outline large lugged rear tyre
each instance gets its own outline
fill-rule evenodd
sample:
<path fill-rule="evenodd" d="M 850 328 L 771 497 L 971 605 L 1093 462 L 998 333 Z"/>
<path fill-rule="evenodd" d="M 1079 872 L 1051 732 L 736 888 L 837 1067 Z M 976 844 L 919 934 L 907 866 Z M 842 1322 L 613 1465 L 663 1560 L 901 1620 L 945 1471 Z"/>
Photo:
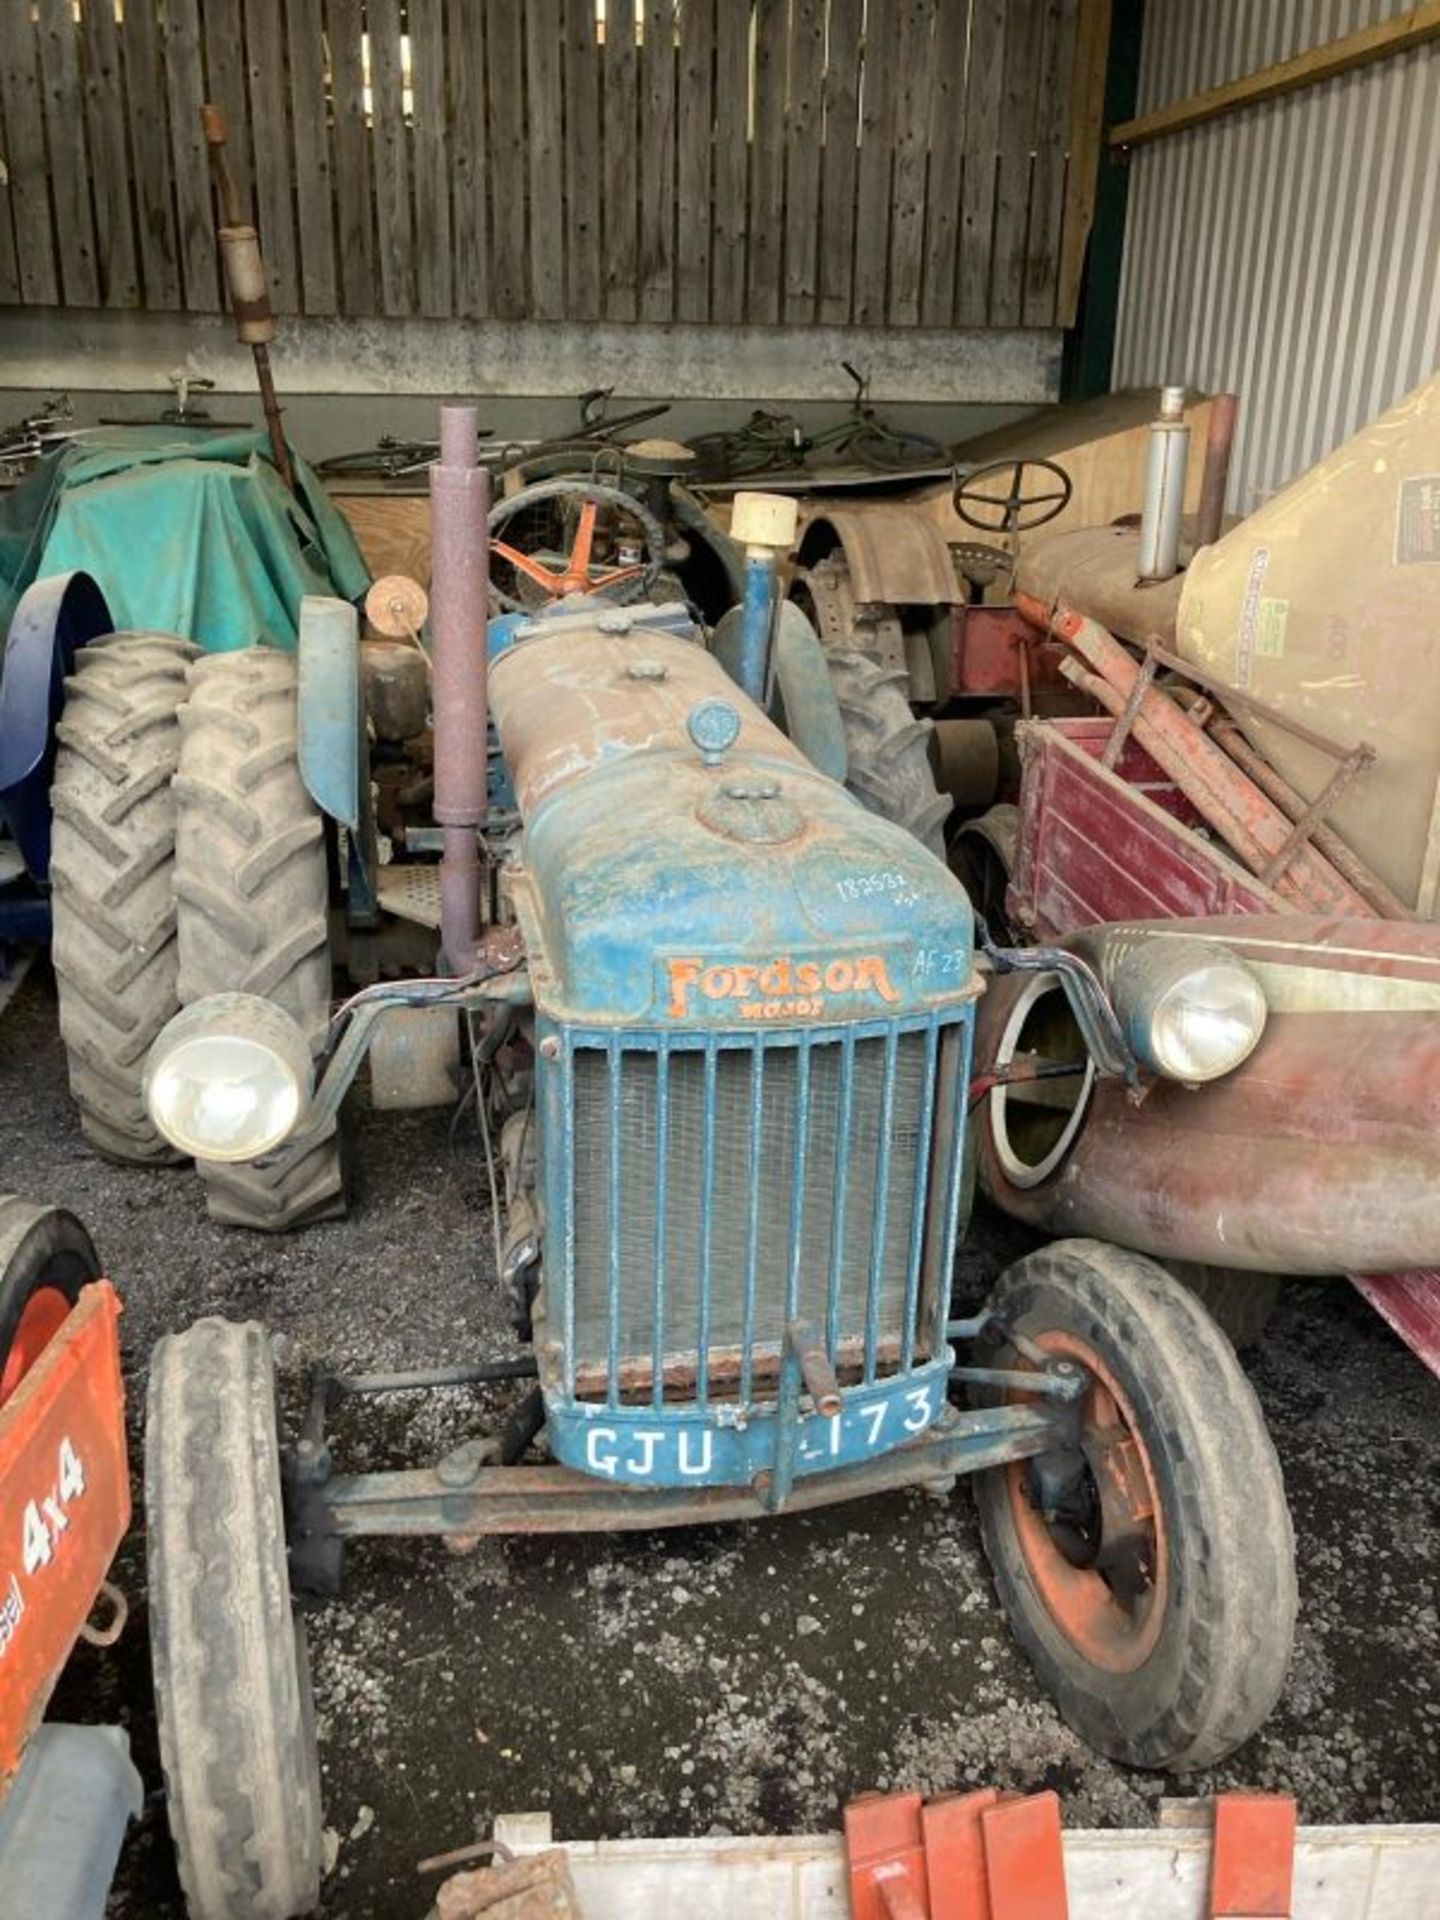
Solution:
<path fill-rule="evenodd" d="M 185 1006 L 213 992 L 245 991 L 276 1002 L 294 1017 L 319 1051 L 329 1015 L 328 881 L 322 819 L 299 774 L 296 669 L 291 657 L 267 648 L 202 657 L 189 671 L 189 699 L 181 714 L 182 743 L 174 786 L 177 810 L 176 870 L 180 1000 Z M 339 1134 L 333 1130 L 283 1174 L 258 1166 L 199 1163 L 212 1217 L 225 1224 L 280 1232 L 344 1212 L 345 1199 Z"/>
<path fill-rule="evenodd" d="M 871 811 L 909 829 L 937 858 L 945 859 L 944 825 L 953 807 L 949 796 L 939 791 L 930 758 L 931 723 L 916 717 L 910 705 L 908 675 L 873 658 L 882 630 L 889 627 L 894 645 L 900 645 L 899 627 L 892 608 L 857 609 L 846 560 L 835 552 L 798 574 L 795 598 L 811 618 L 822 644 L 841 717 L 847 755 L 846 787 Z"/>
<path fill-rule="evenodd" d="M 1279 1697 L 1289 1660 L 1297 1602 L 1292 1530 L 1279 1465 L 1256 1398 L 1223 1333 L 1190 1293 L 1151 1259 L 1094 1241 L 1070 1239 L 1036 1251 L 1004 1274 L 992 1302 L 1006 1325 L 1087 1372 L 1080 1472 L 1060 1485 L 1050 1464 L 1049 1516 L 1037 1505 L 1038 1469 L 1025 1462 L 977 1475 L 975 1491 L 985 1546 L 1014 1632 L 1068 1722 L 1097 1750 L 1127 1765 L 1181 1771 L 1215 1763 L 1257 1731 Z"/>
<path fill-rule="evenodd" d="M 869 810 L 906 828 L 943 862 L 945 855 L 944 824 L 951 810 L 951 799 L 938 791 L 929 755 L 930 723 L 913 715 L 907 696 L 907 676 L 900 670 L 888 670 L 862 654 L 827 646 L 825 655 L 841 716 L 847 751 L 847 787 Z"/>
<path fill-rule="evenodd" d="M 277 1439 L 274 1374 L 268 1338 L 262 1326 L 207 1319 L 156 1344 L 150 1369 L 145 1455 L 149 1612 L 159 1736 L 172 1836 L 191 1920 L 284 1920 L 309 1912 L 319 1898 L 322 1822 L 317 1746 L 304 1634 L 291 1609 Z"/>
<path fill-rule="evenodd" d="M 188 641 L 169 635 L 130 632 L 94 642 L 78 653 L 57 732 L 59 742 L 53 783 L 52 944 L 70 1086 L 86 1137 L 110 1159 L 135 1164 L 167 1164 L 181 1158 L 152 1126 L 140 1091 L 145 1060 L 152 1041 L 178 1007 L 173 883 L 175 820 L 171 784 L 179 751 L 178 707 L 185 696 L 187 663 L 197 651 Z"/>

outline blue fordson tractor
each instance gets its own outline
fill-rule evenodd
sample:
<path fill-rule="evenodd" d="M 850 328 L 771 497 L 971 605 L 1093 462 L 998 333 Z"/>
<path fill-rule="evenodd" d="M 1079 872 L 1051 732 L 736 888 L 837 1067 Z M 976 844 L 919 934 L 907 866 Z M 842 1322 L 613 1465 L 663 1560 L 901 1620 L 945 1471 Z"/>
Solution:
<path fill-rule="evenodd" d="M 341 1098 L 378 1030 L 458 1009 L 485 1109 L 497 1119 L 505 1193 L 502 1270 L 532 1337 L 521 1357 L 472 1355 L 425 1373 L 315 1377 L 303 1423 L 280 1444 L 270 1343 L 261 1327 L 206 1319 L 158 1344 L 150 1377 L 146 1480 L 154 1659 L 172 1831 L 194 1915 L 300 1914 L 318 1897 L 321 1824 L 315 1730 L 293 1588 L 334 1590 L 347 1542 L 376 1535 L 475 1537 L 752 1520 L 902 1488 L 942 1494 L 971 1474 L 997 1586 L 1017 1634 L 1066 1717 L 1103 1752 L 1132 1765 L 1182 1770 L 1212 1762 L 1252 1734 L 1276 1702 L 1296 1611 L 1290 1526 L 1278 1465 L 1255 1398 L 1224 1337 L 1192 1297 L 1151 1261 L 1091 1241 L 1053 1243 L 1007 1271 L 983 1313 L 951 1318 L 951 1269 L 968 1208 L 966 1133 L 975 1009 L 989 970 L 1041 965 L 1061 974 L 1098 1070 L 1144 1086 L 1159 1054 L 1146 1020 L 1181 1019 L 1206 1044 L 1205 1006 L 1178 976 L 1147 1001 L 1132 964 L 1110 992 L 1103 963 L 992 948 L 957 882 L 911 833 L 861 807 L 767 712 L 774 607 L 757 583 L 733 678 L 678 605 L 617 604 L 590 571 L 546 607 L 487 620 L 486 500 L 463 410 L 448 410 L 434 490 L 433 670 L 443 963 L 432 975 L 362 988 L 329 1024 L 320 1047 L 274 996 L 232 992 L 192 999 L 151 1049 L 145 1098 L 160 1134 L 213 1167 L 248 1163 L 277 1180 L 332 1134 Z M 326 1424 L 341 1398 L 497 1380 L 516 1383 L 510 1416 L 424 1468 L 350 1473 L 332 1452 Z M 487 768 L 483 745 L 492 719 L 504 768 Z"/>

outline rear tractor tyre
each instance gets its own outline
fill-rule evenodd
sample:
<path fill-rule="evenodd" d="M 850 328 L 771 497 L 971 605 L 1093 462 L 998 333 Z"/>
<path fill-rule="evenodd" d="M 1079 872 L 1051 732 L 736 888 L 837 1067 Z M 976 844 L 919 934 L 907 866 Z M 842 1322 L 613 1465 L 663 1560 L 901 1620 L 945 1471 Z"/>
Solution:
<path fill-rule="evenodd" d="M 1214 1764 L 1255 1733 L 1277 1702 L 1289 1662 L 1297 1603 L 1292 1527 L 1277 1458 L 1256 1398 L 1225 1336 L 1191 1293 L 1151 1259 L 1094 1241 L 1069 1239 L 1038 1250 L 1005 1272 L 992 1303 L 1006 1326 L 1081 1367 L 1088 1377 L 1075 1473 L 1049 1462 L 1044 1505 L 1038 1464 L 1021 1462 L 976 1476 L 976 1496 L 985 1548 L 1015 1635 L 1069 1724 L 1098 1751 L 1127 1765 L 1178 1772 Z"/>
<path fill-rule="evenodd" d="M 1263 1338 L 1279 1300 L 1282 1282 L 1278 1275 L 1179 1260 L 1169 1260 L 1164 1263 L 1175 1278 L 1194 1295 L 1226 1335 L 1238 1353 L 1257 1346 Z"/>
<path fill-rule="evenodd" d="M 0 1194 L 0 1408 L 9 1399 L 73 1308 L 84 1285 L 100 1277 L 100 1265 L 88 1233 L 74 1215 L 61 1209 L 37 1205 L 12 1195 Z"/>
<path fill-rule="evenodd" d="M 175 790 L 177 811 L 176 892 L 180 1002 L 186 1005 L 215 992 L 244 991 L 277 1003 L 297 1021 L 318 1054 L 328 1023 L 331 981 L 327 918 L 329 888 L 322 816 L 303 783 L 298 762 L 297 675 L 291 657 L 266 647 L 204 657 L 191 667 Z M 212 1219 L 228 1225 L 282 1232 L 345 1212 L 341 1135 L 334 1127 L 293 1166 L 279 1170 L 248 1164 L 199 1163 Z"/>
<path fill-rule="evenodd" d="M 951 811 L 951 799 L 938 790 L 929 752 L 932 723 L 914 716 L 907 697 L 907 676 L 900 670 L 887 670 L 863 654 L 827 647 L 825 651 L 832 685 L 840 712 L 847 754 L 846 786 L 868 810 L 907 829 L 942 862 L 945 857 L 944 824 Z"/>
<path fill-rule="evenodd" d="M 78 653 L 57 732 L 58 748 L 53 782 L 52 953 L 58 981 L 60 1026 L 71 1088 L 86 1138 L 106 1157 L 123 1163 L 163 1166 L 181 1158 L 154 1128 L 142 1099 L 141 1082 L 149 1046 L 178 1007 L 174 894 L 175 813 L 171 785 L 179 751 L 178 709 L 186 694 L 186 666 L 197 650 L 186 640 L 164 634 L 126 633 L 94 642 Z"/>
<path fill-rule="evenodd" d="M 314 1712 L 303 1628 L 292 1613 L 279 1464 L 274 1372 L 268 1337 L 262 1326 L 209 1319 L 160 1340 L 153 1353 L 148 1390 L 145 1473 L 150 1629 L 161 1759 L 179 1874 L 192 1920 L 287 1920 L 310 1911 L 319 1898 L 322 1857 L 322 1812 Z"/>

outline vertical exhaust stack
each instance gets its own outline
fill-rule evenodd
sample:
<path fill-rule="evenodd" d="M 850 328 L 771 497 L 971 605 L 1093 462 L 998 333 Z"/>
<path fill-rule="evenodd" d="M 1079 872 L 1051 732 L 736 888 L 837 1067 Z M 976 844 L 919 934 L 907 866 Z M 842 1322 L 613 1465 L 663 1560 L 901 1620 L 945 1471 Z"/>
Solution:
<path fill-rule="evenodd" d="M 1213 396 L 1197 519 L 1195 545 L 1197 549 L 1212 544 L 1220 538 L 1237 420 L 1238 396 L 1231 392 L 1222 392 Z"/>
<path fill-rule="evenodd" d="M 1145 582 L 1170 579 L 1178 571 L 1180 526 L 1188 464 L 1190 429 L 1183 417 L 1184 387 L 1168 386 L 1162 389 L 1160 413 L 1151 426 L 1139 547 L 1139 578 Z"/>
<path fill-rule="evenodd" d="M 440 458 L 430 471 L 432 535 L 431 619 L 433 640 L 435 818 L 445 832 L 441 867 L 442 949 L 445 962 L 457 976 L 473 971 L 480 928 L 480 867 L 477 832 L 486 815 L 488 762 L 487 639 L 489 581 L 489 474 L 478 463 L 477 409 L 457 405 L 442 407 Z"/>

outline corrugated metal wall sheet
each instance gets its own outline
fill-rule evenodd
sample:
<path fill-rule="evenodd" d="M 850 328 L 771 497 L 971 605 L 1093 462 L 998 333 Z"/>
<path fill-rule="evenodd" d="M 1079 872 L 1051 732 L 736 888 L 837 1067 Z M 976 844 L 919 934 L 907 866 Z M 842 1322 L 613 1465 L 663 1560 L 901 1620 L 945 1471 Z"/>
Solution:
<path fill-rule="evenodd" d="M 1246 513 L 1440 366 L 1440 41 L 1410 53 L 1138 148 L 1133 157 L 1113 379 L 1116 388 L 1173 382 L 1240 392 L 1241 410 L 1229 505 Z M 1142 49 L 1138 113 L 1145 113 L 1406 10 L 1402 0 L 1149 0 Z"/>

